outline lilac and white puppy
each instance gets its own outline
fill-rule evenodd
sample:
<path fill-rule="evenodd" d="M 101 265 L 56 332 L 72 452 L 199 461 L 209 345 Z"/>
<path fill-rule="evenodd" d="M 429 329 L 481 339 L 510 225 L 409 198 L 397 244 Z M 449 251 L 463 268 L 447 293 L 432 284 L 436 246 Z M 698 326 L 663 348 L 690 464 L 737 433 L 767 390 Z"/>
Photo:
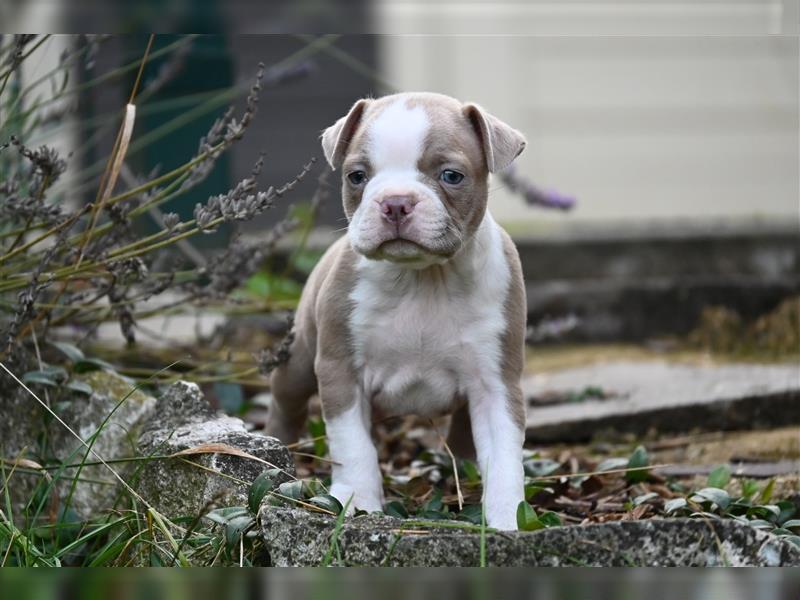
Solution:
<path fill-rule="evenodd" d="M 526 302 L 518 254 L 507 233 L 496 224 L 487 209 L 489 173 L 506 168 L 525 148 L 524 136 L 478 106 L 433 93 L 406 93 L 359 101 L 321 136 L 324 153 L 331 166 L 342 171 L 344 209 L 349 223 L 348 232 L 329 249 L 311 274 L 298 308 L 290 361 L 274 371 L 271 382 L 275 402 L 266 432 L 288 442 L 296 439 L 307 415 L 308 397 L 319 391 L 333 465 L 331 493 L 343 503 L 368 511 L 383 510 L 382 479 L 371 431 L 372 414 L 437 416 L 452 413 L 449 445 L 461 456 L 476 455 L 484 483 L 484 503 L 488 526 L 507 530 L 516 529 L 515 509 L 524 496 L 522 460 L 525 408 L 519 382 L 523 363 Z"/>

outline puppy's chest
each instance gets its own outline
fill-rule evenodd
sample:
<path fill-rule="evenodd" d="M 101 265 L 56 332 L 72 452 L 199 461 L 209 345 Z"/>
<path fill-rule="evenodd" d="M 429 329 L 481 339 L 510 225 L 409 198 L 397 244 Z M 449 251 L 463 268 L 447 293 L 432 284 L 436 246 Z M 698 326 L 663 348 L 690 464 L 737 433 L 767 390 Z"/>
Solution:
<path fill-rule="evenodd" d="M 465 393 L 463 389 L 476 360 L 491 359 L 492 348 L 496 346 L 501 328 L 499 307 L 468 294 L 455 294 L 443 287 L 395 294 L 370 283 L 364 283 L 357 289 L 351 322 L 351 333 L 355 348 L 355 362 L 366 394 L 381 408 L 393 414 L 414 413 L 424 415 L 433 415 L 451 411 L 455 400 Z"/>

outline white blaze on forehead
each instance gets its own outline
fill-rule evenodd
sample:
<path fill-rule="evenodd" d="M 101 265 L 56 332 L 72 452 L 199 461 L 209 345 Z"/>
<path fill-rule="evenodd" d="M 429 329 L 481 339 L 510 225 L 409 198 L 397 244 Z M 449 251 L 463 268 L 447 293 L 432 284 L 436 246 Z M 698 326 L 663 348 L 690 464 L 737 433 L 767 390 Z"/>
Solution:
<path fill-rule="evenodd" d="M 420 105 L 410 109 L 403 98 L 394 102 L 381 113 L 370 126 L 368 152 L 373 168 L 377 170 L 388 168 L 393 169 L 401 168 L 406 169 L 415 169 L 418 161 L 422 154 L 424 142 L 428 132 L 430 124 L 427 114 Z"/>

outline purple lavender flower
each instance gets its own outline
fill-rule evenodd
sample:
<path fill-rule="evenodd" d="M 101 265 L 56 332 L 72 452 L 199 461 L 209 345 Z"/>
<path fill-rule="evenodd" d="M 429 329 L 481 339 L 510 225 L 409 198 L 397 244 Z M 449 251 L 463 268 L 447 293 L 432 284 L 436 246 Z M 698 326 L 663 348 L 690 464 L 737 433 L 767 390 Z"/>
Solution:
<path fill-rule="evenodd" d="M 521 195 L 529 205 L 566 211 L 572 209 L 576 203 L 575 197 L 564 194 L 554 189 L 544 190 L 535 185 L 529 180 L 518 173 L 514 164 L 513 164 L 498 174 L 500 178 L 510 191 Z"/>

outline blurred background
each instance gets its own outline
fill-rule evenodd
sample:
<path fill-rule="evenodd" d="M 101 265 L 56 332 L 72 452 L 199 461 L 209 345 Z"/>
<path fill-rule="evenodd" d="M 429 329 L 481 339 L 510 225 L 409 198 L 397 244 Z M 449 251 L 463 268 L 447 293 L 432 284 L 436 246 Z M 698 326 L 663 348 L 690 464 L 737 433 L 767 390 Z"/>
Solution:
<path fill-rule="evenodd" d="M 128 160 L 138 174 L 177 167 L 229 101 L 243 96 L 260 60 L 277 82 L 262 95 L 259 115 L 248 135 L 219 164 L 206 182 L 168 208 L 186 216 L 196 204 L 247 175 L 259 153 L 264 151 L 270 182 L 291 180 L 299 165 L 321 155 L 317 136 L 358 98 L 401 90 L 429 90 L 480 103 L 527 135 L 529 143 L 515 170 L 542 193 L 577 199 L 572 210 L 541 210 L 499 177 L 492 187 L 490 207 L 496 219 L 513 234 L 523 257 L 532 321 L 556 319 L 562 338 L 588 341 L 637 340 L 692 331 L 708 306 L 726 307 L 747 321 L 764 314 L 798 291 L 798 50 L 796 1 L 675 3 L 665 2 L 478 3 L 344 2 L 315 12 L 299 3 L 294 13 L 279 5 L 256 24 L 251 13 L 235 3 L 202 2 L 186 25 L 200 32 L 223 24 L 230 32 L 287 27 L 302 16 L 313 26 L 345 23 L 347 29 L 380 31 L 382 35 L 305 36 L 299 35 L 209 35 L 181 41 L 176 36 L 158 35 L 155 49 L 179 44 L 180 61 L 170 52 L 150 62 L 147 72 L 152 79 L 171 60 L 177 71 L 141 110 Z M 60 131 L 62 148 L 89 141 L 73 159 L 97 177 L 114 130 L 97 131 L 93 124 L 122 104 L 135 73 L 117 84 L 91 87 L 77 117 Z M 98 74 L 136 58 L 147 37 L 128 35 L 106 41 L 93 66 Z M 326 247 L 344 224 L 336 192 L 321 205 L 310 247 Z M 54 10 L 46 16 L 54 26 L 93 28 L 91 15 Z M 31 69 L 48 69 L 71 39 L 56 35 Z M 281 216 L 273 211 L 244 227 L 251 236 Z M 22 24 L 37 22 L 41 15 L 21 4 L 16 15 Z M 311 176 L 299 184 L 296 194 L 310 199 L 317 182 Z M 135 13 L 121 13 L 122 24 L 146 19 L 146 3 Z M 210 247 L 227 244 L 224 233 L 199 242 Z"/>

